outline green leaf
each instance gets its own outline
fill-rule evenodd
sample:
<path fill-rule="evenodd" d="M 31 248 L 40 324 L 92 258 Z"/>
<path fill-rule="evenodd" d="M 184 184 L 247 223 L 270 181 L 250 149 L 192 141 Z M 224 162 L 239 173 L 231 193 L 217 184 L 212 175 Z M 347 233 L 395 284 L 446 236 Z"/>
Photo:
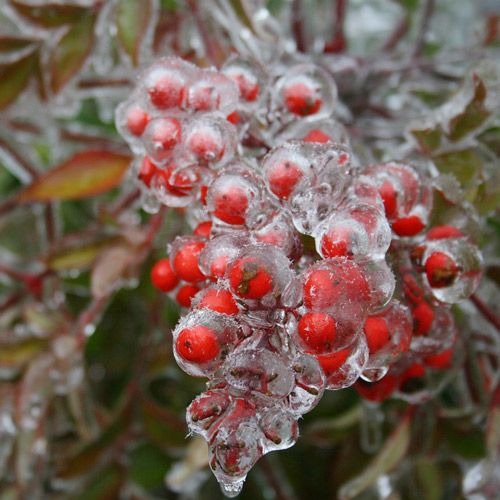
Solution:
<path fill-rule="evenodd" d="M 87 198 L 106 192 L 120 184 L 128 168 L 131 159 L 128 155 L 105 151 L 92 150 L 78 153 L 62 164 L 54 168 L 36 180 L 18 195 L 18 201 L 22 203 L 31 202 L 44 202 L 56 200 L 65 200 Z"/>
<path fill-rule="evenodd" d="M 440 172 L 446 174 L 453 174 L 461 184 L 462 188 L 470 187 L 471 184 L 475 182 L 482 162 L 478 154 L 474 149 L 470 148 L 462 150 L 450 152 L 435 156 L 433 160 Z"/>
<path fill-rule="evenodd" d="M 37 54 L 31 54 L 14 63 L 4 64 L 0 64 L 0 110 L 2 110 L 14 102 L 26 86 L 36 67 L 37 61 Z"/>
<path fill-rule="evenodd" d="M 410 442 L 410 416 L 407 415 L 389 438 L 381 450 L 372 461 L 362 474 L 345 484 L 339 491 L 339 500 L 350 500 L 354 498 L 372 485 L 380 476 L 389 472 L 403 459 L 408 449 Z"/>
<path fill-rule="evenodd" d="M 74 22 L 82 17 L 88 9 L 80 6 L 64 5 L 54 2 L 46 2 L 42 5 L 38 4 L 34 5 L 17 0 L 9 0 L 10 3 L 19 14 L 34 23 L 47 28 L 51 28 Z"/>
<path fill-rule="evenodd" d="M 75 247 L 69 248 L 57 248 L 44 259 L 47 268 L 56 271 L 71 270 L 73 269 L 84 270 L 89 268 L 103 250 L 109 247 L 116 242 L 116 238 L 108 238 L 103 240 L 95 241 Z"/>
<path fill-rule="evenodd" d="M 453 118 L 449 123 L 449 137 L 451 141 L 456 142 L 482 125 L 491 113 L 484 105 L 487 93 L 486 86 L 480 77 L 474 73 L 472 81 L 474 93 L 472 98 L 465 108 L 463 112 Z"/>
<path fill-rule="evenodd" d="M 120 468 L 118 465 L 112 464 L 103 469 L 99 469 L 91 479 L 84 487 L 84 491 L 79 494 L 72 496 L 72 500 L 116 500 L 119 496 L 122 479 L 122 473 Z"/>
<path fill-rule="evenodd" d="M 152 0 L 118 0 L 116 21 L 117 29 L 117 39 L 124 50 L 131 58 L 134 66 L 138 66 L 141 45 L 145 33 L 148 27 L 153 9 Z"/>
<path fill-rule="evenodd" d="M 129 456 L 130 466 L 129 472 L 131 480 L 146 490 L 150 490 L 154 488 L 163 487 L 165 476 L 171 464 L 171 459 L 161 450 L 149 442 L 145 442 L 135 448 L 131 451 Z"/>
<path fill-rule="evenodd" d="M 34 48 L 37 46 L 37 41 L 27 38 L 12 36 L 0 36 L 0 54 L 5 54 L 14 53 L 19 51 L 23 51 L 31 47 Z"/>
<path fill-rule="evenodd" d="M 51 87 L 53 92 L 58 93 L 78 71 L 82 66 L 90 53 L 94 44 L 94 27 L 96 19 L 96 14 L 92 13 L 84 16 L 69 28 L 56 45 L 49 64 Z"/>
<path fill-rule="evenodd" d="M 441 145 L 443 133 L 439 126 L 436 128 L 431 128 L 420 130 L 411 130 L 412 135 L 416 138 L 422 150 L 426 152 L 431 153 L 437 150 Z"/>
<path fill-rule="evenodd" d="M 9 379 L 17 376 L 25 367 L 47 344 L 47 339 L 32 338 L 21 342 L 5 344 L 7 343 L 0 344 L 0 372 L 2 376 L 2 379 L 7 378 Z"/>

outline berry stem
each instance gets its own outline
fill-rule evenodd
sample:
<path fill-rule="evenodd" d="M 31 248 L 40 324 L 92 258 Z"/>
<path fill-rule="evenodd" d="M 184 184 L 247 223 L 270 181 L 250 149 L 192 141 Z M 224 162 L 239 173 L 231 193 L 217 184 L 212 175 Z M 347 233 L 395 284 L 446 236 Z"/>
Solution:
<path fill-rule="evenodd" d="M 195 0 L 186 0 L 189 6 L 192 14 L 195 20 L 196 25 L 204 42 L 207 56 L 210 61 L 214 66 L 219 67 L 216 48 L 214 43 L 210 37 L 207 30 L 205 23 L 200 13 L 197 1 Z"/>
<path fill-rule="evenodd" d="M 28 290 L 26 289 L 22 289 L 20 290 L 15 292 L 10 295 L 4 302 L 0 304 L 0 313 L 2 313 L 19 302 L 28 294 Z"/>
<path fill-rule="evenodd" d="M 302 5 L 302 0 L 293 0 L 292 11 L 292 30 L 297 47 L 298 52 L 306 52 L 307 49 L 306 44 L 304 32 L 303 18 Z"/>
<path fill-rule="evenodd" d="M 414 58 L 420 57 L 425 47 L 426 41 L 425 39 L 430 25 L 430 22 L 435 10 L 435 0 L 426 0 L 424 5 L 422 18 L 417 37 L 414 50 L 412 56 Z"/>
<path fill-rule="evenodd" d="M 405 14 L 403 18 L 400 20 L 391 34 L 382 47 L 381 52 L 388 52 L 392 51 L 401 40 L 408 31 L 410 26 L 408 14 Z"/>
<path fill-rule="evenodd" d="M 476 294 L 472 294 L 470 297 L 471 302 L 475 305 L 478 310 L 483 316 L 497 331 L 500 335 L 500 319 Z"/>
<path fill-rule="evenodd" d="M 345 21 L 346 7 L 346 0 L 334 0 L 334 8 L 333 31 L 333 35 L 332 42 L 325 48 L 325 52 L 330 53 L 337 53 L 344 52 L 346 48 L 346 44 L 344 28 Z"/>

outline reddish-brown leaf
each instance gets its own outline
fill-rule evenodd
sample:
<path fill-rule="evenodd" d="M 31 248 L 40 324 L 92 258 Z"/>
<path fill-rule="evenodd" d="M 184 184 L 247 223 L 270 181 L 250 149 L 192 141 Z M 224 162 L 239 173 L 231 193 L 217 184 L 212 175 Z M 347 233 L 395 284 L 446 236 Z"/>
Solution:
<path fill-rule="evenodd" d="M 89 10 L 81 6 L 64 5 L 54 2 L 47 2 L 43 5 L 34 5 L 18 0 L 9 0 L 9 2 L 14 8 L 18 14 L 34 23 L 42 26 L 48 28 L 56 27 L 77 21 L 81 17 Z"/>
<path fill-rule="evenodd" d="M 50 77 L 52 92 L 57 93 L 73 78 L 84 63 L 91 51 L 94 44 L 94 28 L 96 17 L 96 13 L 91 13 L 84 16 L 71 26 L 61 38 L 58 42 L 52 54 L 50 66 L 51 79 Z"/>
<path fill-rule="evenodd" d="M 27 84 L 36 67 L 37 57 L 35 53 L 32 53 L 15 62 L 7 64 L 0 64 L 0 110 L 4 109 L 17 99 L 18 95 L 23 91 Z"/>
<path fill-rule="evenodd" d="M 94 196 L 107 191 L 117 186 L 121 181 L 128 168 L 131 159 L 128 155 L 107 151 L 85 151 L 77 154 L 62 164 L 49 171 L 43 176 L 36 180 L 18 195 L 18 201 L 22 203 L 29 202 L 43 202 L 55 200 L 81 199 Z"/>

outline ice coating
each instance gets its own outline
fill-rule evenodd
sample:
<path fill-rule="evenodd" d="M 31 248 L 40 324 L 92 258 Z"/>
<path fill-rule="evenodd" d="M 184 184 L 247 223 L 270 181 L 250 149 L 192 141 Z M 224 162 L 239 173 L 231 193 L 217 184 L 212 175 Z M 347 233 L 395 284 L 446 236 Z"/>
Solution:
<path fill-rule="evenodd" d="M 444 189 L 425 167 L 395 160 L 366 167 L 350 150 L 346 129 L 331 116 L 337 102 L 337 89 L 330 75 L 321 67 L 292 60 L 270 70 L 247 58 L 233 56 L 220 70 L 200 69 L 178 58 L 162 58 L 142 74 L 132 95 L 116 111 L 117 127 L 137 157 L 131 166 L 146 210 L 156 212 L 161 205 L 184 210 L 194 234 L 178 236 L 166 250 L 172 276 L 165 290 L 186 311 L 173 332 L 174 355 L 179 367 L 194 377 L 208 377 L 207 390 L 192 402 L 186 414 L 190 432 L 201 434 L 209 444 L 210 465 L 226 496 L 237 496 L 251 467 L 264 453 L 293 446 L 299 436 L 298 419 L 318 404 L 325 390 L 338 390 L 355 384 L 362 397 L 375 403 L 394 396 L 416 404 L 429 399 L 449 380 L 448 369 L 460 366 L 460 348 L 451 304 L 466 299 L 475 290 L 482 275 L 482 256 L 471 236 L 474 216 L 457 193 L 446 199 L 450 206 L 435 220 L 433 209 L 434 190 Z"/>

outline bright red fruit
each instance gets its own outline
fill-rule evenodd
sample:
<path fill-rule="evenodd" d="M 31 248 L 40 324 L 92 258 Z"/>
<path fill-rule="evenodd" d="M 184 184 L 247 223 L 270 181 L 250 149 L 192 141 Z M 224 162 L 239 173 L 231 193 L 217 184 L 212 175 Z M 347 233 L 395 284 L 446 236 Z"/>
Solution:
<path fill-rule="evenodd" d="M 326 314 L 313 312 L 305 314 L 300 320 L 298 324 L 298 334 L 304 343 L 313 353 L 318 354 L 331 351 L 337 335 L 336 323 L 332 317 Z"/>
<path fill-rule="evenodd" d="M 232 73 L 228 75 L 232 79 L 237 83 L 240 92 L 240 96 L 243 100 L 251 102 L 256 100 L 258 96 L 259 92 L 259 87 L 258 83 L 255 79 L 251 79 L 245 75 L 241 73 Z"/>
<path fill-rule="evenodd" d="M 442 252 L 435 251 L 427 259 L 425 263 L 425 270 L 430 286 L 434 288 L 443 288 L 452 285 L 457 276 L 457 266 L 454 260 L 448 255 Z"/>
<path fill-rule="evenodd" d="M 178 291 L 176 298 L 177 302 L 182 306 L 188 308 L 191 306 L 191 303 L 196 294 L 200 291 L 199 287 L 192 285 L 183 285 Z"/>
<path fill-rule="evenodd" d="M 331 138 L 325 133 L 319 129 L 311 129 L 302 140 L 303 142 L 318 143 L 325 143 L 331 141 Z"/>
<path fill-rule="evenodd" d="M 381 317 L 377 317 L 368 317 L 365 323 L 364 330 L 370 354 L 372 354 L 383 348 L 388 342 L 390 335 L 387 323 L 385 319 Z"/>
<path fill-rule="evenodd" d="M 166 292 L 172 291 L 179 283 L 179 278 L 174 272 L 172 268 L 170 263 L 170 259 L 166 258 L 157 262 L 153 267 L 151 271 L 151 280 L 154 286 L 160 290 Z"/>
<path fill-rule="evenodd" d="M 239 225 L 245 223 L 245 215 L 247 211 L 249 202 L 247 194 L 244 189 L 234 185 L 226 185 L 214 195 L 214 215 L 221 220 L 229 224 Z"/>
<path fill-rule="evenodd" d="M 151 161 L 148 157 L 144 157 L 141 166 L 140 170 L 138 174 L 138 178 L 148 187 L 150 188 L 151 182 L 157 171 L 157 168 Z"/>
<path fill-rule="evenodd" d="M 192 327 L 183 329 L 179 334 L 176 341 L 176 348 L 179 355 L 184 359 L 190 362 L 201 364 L 213 360 L 219 353 L 219 347 L 215 333 L 212 329 L 200 325 L 196 325 Z"/>
<path fill-rule="evenodd" d="M 272 290 L 273 282 L 272 278 L 259 260 L 251 257 L 247 257 L 238 260 L 232 265 L 229 274 L 229 280 L 232 288 L 235 293 L 242 298 L 257 299 L 264 297 Z"/>
<path fill-rule="evenodd" d="M 425 301 L 421 301 L 416 307 L 412 308 L 411 312 L 413 317 L 414 323 L 413 327 L 414 329 L 414 336 L 423 335 L 427 333 L 430 329 L 433 323 L 435 314 L 431 306 Z"/>
<path fill-rule="evenodd" d="M 193 235 L 203 236 L 209 240 L 210 236 L 212 226 L 212 222 L 210 221 L 206 221 L 198 224 L 196 228 L 193 231 Z"/>
<path fill-rule="evenodd" d="M 322 104 L 321 96 L 318 90 L 304 83 L 298 82 L 285 87 L 284 92 L 284 101 L 286 106 L 291 113 L 301 116 L 306 116 L 314 114 L 318 112 Z"/>
<path fill-rule="evenodd" d="M 393 232 L 400 236 L 407 237 L 414 236 L 421 232 L 425 228 L 425 224 L 422 222 L 421 218 L 415 215 L 404 217 L 399 219 L 392 224 L 392 228 Z"/>
<path fill-rule="evenodd" d="M 213 311 L 232 316 L 237 315 L 239 311 L 237 303 L 230 291 L 222 289 L 209 289 L 204 294 L 197 306 L 198 309 L 209 309 Z"/>
<path fill-rule="evenodd" d="M 464 235 L 455 227 L 447 225 L 437 226 L 433 228 L 428 232 L 426 236 L 427 240 L 435 240 L 444 239 L 452 237 L 460 237 Z"/>
<path fill-rule="evenodd" d="M 397 193 L 393 185 L 390 181 L 384 181 L 378 190 L 383 202 L 387 218 L 391 220 L 396 216 L 397 212 L 398 205 L 397 200 Z"/>
<path fill-rule="evenodd" d="M 329 378 L 334 374 L 339 371 L 341 367 L 345 364 L 351 352 L 351 348 L 347 348 L 337 352 L 329 354 L 321 355 L 316 356 L 316 360 L 317 359 L 326 377 Z M 341 375 L 338 380 L 342 380 Z"/>
<path fill-rule="evenodd" d="M 199 268 L 198 263 L 198 258 L 206 243 L 199 241 L 190 241 L 185 243 L 176 254 L 172 262 L 173 268 L 177 275 L 182 279 L 190 283 L 197 283 L 205 280 L 206 278 Z"/>
<path fill-rule="evenodd" d="M 448 349 L 437 354 L 432 355 L 425 357 L 424 362 L 426 366 L 436 369 L 444 369 L 449 368 L 452 366 L 454 350 L 454 346 Z"/>
<path fill-rule="evenodd" d="M 134 106 L 129 110 L 127 114 L 126 123 L 127 127 L 132 134 L 138 137 L 142 135 L 147 125 L 151 119 L 150 115 L 138 106 Z"/>
<path fill-rule="evenodd" d="M 285 160 L 272 164 L 267 173 L 267 177 L 270 189 L 275 195 L 282 199 L 286 199 L 288 198 L 303 175 L 302 171 L 296 163 Z"/>
<path fill-rule="evenodd" d="M 170 74 L 161 74 L 156 77 L 151 85 L 147 89 L 148 94 L 151 102 L 154 106 L 160 109 L 166 109 L 180 106 L 182 102 L 184 90 L 184 82 L 179 78 Z"/>
<path fill-rule="evenodd" d="M 320 243 L 322 255 L 329 258 L 334 257 L 345 257 L 349 258 L 353 256 L 353 252 L 351 250 L 351 240 L 350 236 L 351 232 L 350 228 L 346 226 L 338 226 L 325 234 L 322 238 Z"/>
<path fill-rule="evenodd" d="M 157 120 L 154 126 L 152 137 L 153 146 L 158 154 L 162 156 L 169 152 L 180 142 L 182 133 L 182 128 L 180 123 L 177 119 L 165 117 Z"/>
<path fill-rule="evenodd" d="M 217 135 L 214 131 L 201 129 L 194 132 L 189 136 L 188 142 L 188 146 L 191 152 L 196 156 L 199 161 L 206 162 L 217 160 L 223 157 L 225 149 L 225 145 L 221 137 Z"/>
<path fill-rule="evenodd" d="M 381 380 L 372 383 L 359 379 L 354 386 L 358 393 L 360 393 L 363 398 L 369 401 L 376 402 L 383 402 L 399 387 L 399 377 L 387 373 Z"/>

